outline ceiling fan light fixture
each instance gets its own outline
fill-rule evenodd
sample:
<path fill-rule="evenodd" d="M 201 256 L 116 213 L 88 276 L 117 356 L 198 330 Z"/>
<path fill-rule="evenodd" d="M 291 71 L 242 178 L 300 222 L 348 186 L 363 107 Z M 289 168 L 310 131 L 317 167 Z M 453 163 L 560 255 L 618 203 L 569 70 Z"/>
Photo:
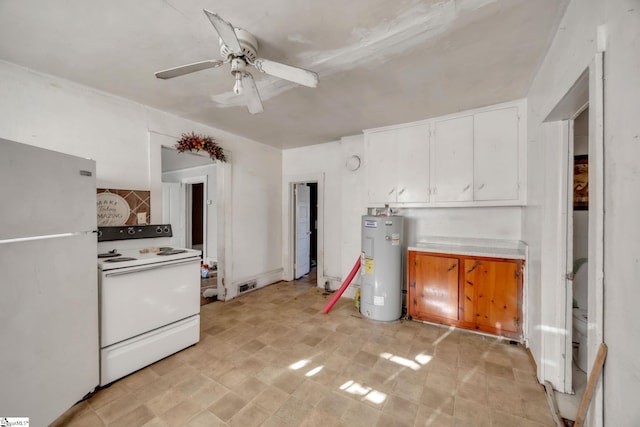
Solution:
<path fill-rule="evenodd" d="M 224 64 L 230 63 L 232 74 L 235 80 L 232 92 L 236 95 L 244 95 L 245 104 L 251 114 L 257 114 L 263 112 L 263 106 L 253 76 L 245 70 L 250 66 L 263 73 L 301 85 L 314 88 L 318 86 L 318 74 L 309 70 L 257 57 L 258 40 L 252 34 L 243 29 L 235 27 L 216 14 L 205 9 L 205 13 L 218 34 L 220 50 L 222 60 L 207 60 L 155 72 L 155 76 L 160 79 L 169 79 L 202 70 L 219 67 Z"/>
<path fill-rule="evenodd" d="M 243 90 L 242 79 L 242 73 L 238 71 L 239 72 L 235 72 L 235 83 L 233 87 L 233 90 L 234 94 L 238 95 L 242 94 Z"/>

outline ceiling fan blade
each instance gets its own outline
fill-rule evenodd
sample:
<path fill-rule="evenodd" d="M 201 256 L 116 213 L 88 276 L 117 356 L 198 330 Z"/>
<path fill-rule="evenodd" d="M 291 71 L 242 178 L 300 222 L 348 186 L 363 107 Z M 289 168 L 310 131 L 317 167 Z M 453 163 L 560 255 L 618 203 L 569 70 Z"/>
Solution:
<path fill-rule="evenodd" d="M 315 72 L 300 68 L 264 59 L 258 58 L 252 64 L 261 72 L 306 86 L 314 88 L 317 87 L 319 79 L 317 74 Z"/>
<path fill-rule="evenodd" d="M 242 49 L 235 33 L 234 27 L 229 23 L 216 14 L 205 9 L 203 9 L 205 13 L 218 33 L 219 36 L 222 41 L 229 49 L 234 54 L 239 55 L 243 55 Z"/>
<path fill-rule="evenodd" d="M 221 66 L 224 62 L 220 60 L 207 60 L 172 68 L 154 73 L 156 77 L 162 79 L 168 79 L 191 73 L 211 68 L 215 68 Z"/>
<path fill-rule="evenodd" d="M 251 74 L 247 73 L 243 73 L 242 80 L 243 90 L 246 102 L 248 109 L 251 114 L 257 114 L 263 112 L 263 106 L 253 78 Z"/>

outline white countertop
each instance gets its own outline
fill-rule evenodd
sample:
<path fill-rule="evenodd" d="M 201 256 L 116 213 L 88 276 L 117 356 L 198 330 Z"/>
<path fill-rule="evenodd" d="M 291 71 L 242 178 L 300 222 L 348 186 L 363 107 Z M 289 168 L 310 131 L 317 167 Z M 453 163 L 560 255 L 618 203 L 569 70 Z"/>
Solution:
<path fill-rule="evenodd" d="M 500 258 L 515 259 L 526 259 L 527 246 L 524 242 L 517 240 L 484 239 L 476 238 L 457 238 L 434 236 L 422 237 L 418 242 L 408 246 L 408 251 L 432 252 L 437 253 Z"/>

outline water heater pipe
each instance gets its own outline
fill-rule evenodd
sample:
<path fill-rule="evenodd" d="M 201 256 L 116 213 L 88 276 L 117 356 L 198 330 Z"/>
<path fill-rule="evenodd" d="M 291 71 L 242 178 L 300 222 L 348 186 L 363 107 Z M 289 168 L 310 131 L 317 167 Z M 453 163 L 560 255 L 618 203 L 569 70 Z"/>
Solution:
<path fill-rule="evenodd" d="M 323 309 L 323 313 L 327 314 L 339 299 L 344 292 L 351 283 L 356 274 L 360 268 L 361 264 L 361 259 L 359 256 L 357 260 L 349 275 L 345 279 L 343 283 L 339 289 L 335 293 Z"/>

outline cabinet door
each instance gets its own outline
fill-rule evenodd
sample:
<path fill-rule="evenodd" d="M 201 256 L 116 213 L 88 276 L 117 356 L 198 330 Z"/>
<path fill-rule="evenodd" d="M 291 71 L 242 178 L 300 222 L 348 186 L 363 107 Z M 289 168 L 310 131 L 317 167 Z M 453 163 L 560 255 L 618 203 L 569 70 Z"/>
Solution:
<path fill-rule="evenodd" d="M 429 130 L 427 125 L 419 125 L 398 129 L 397 132 L 397 202 L 429 202 L 429 147 L 428 132 Z"/>
<path fill-rule="evenodd" d="M 473 199 L 473 115 L 435 122 L 433 137 L 430 142 L 431 149 L 430 180 L 432 189 L 430 200 L 434 202 L 469 201 Z"/>
<path fill-rule="evenodd" d="M 517 107 L 512 107 L 476 114 L 474 118 L 474 200 L 517 200 L 519 195 L 519 135 L 518 130 L 519 126 L 518 111 Z"/>
<path fill-rule="evenodd" d="M 474 321 L 477 329 L 502 335 L 505 333 L 512 336 L 520 331 L 519 305 L 520 265 L 518 261 L 497 261 L 470 259 L 464 259 L 464 320 L 469 322 Z"/>
<path fill-rule="evenodd" d="M 396 130 L 390 130 L 371 133 L 366 135 L 366 161 L 368 196 L 369 202 L 379 204 L 396 202 L 396 189 L 397 157 L 396 142 L 397 134 Z"/>
<path fill-rule="evenodd" d="M 413 273 L 413 278 L 410 271 L 410 284 L 408 309 L 411 316 L 425 320 L 435 317 L 454 321 L 458 321 L 459 273 L 459 259 L 454 257 L 436 256 L 415 252 L 413 258 Z"/>

